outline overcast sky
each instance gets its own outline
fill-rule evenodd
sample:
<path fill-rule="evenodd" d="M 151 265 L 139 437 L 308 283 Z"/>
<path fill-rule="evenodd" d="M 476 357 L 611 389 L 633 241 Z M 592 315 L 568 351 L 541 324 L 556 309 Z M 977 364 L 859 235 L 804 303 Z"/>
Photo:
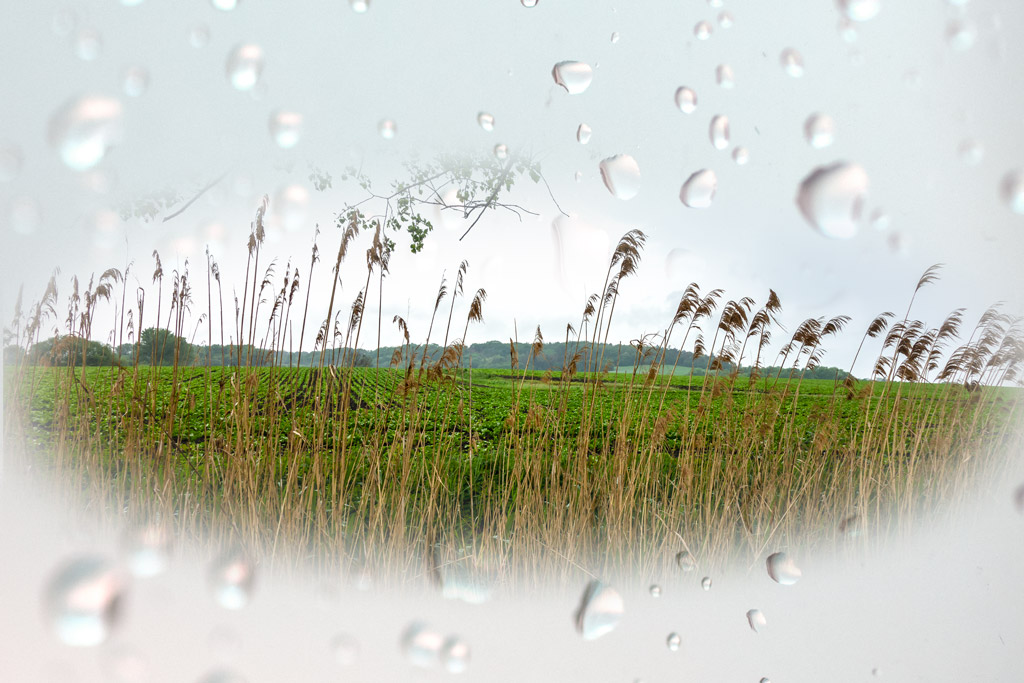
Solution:
<path fill-rule="evenodd" d="M 967 306 L 969 322 L 996 299 L 1022 311 L 1024 222 L 999 195 L 1003 176 L 1022 165 L 1021 72 L 1024 10 L 1018 3 L 977 0 L 958 7 L 937 0 L 891 3 L 844 38 L 838 5 L 828 2 L 772 3 L 736 0 L 716 9 L 703 2 L 545 2 L 526 9 L 517 0 L 402 3 L 373 0 L 364 14 L 341 2 L 241 3 L 229 12 L 206 3 L 149 0 L 133 6 L 107 1 L 14 3 L 0 29 L 7 59 L 0 75 L 0 115 L 5 323 L 19 282 L 33 301 L 57 266 L 63 303 L 70 279 L 135 260 L 135 277 L 150 286 L 153 248 L 160 249 L 166 273 L 190 257 L 194 277 L 201 280 L 206 243 L 219 257 L 227 292 L 243 283 L 249 222 L 262 193 L 271 197 L 266 262 L 278 256 L 277 286 L 289 256 L 306 273 L 315 222 L 321 224 L 321 253 L 310 310 L 323 314 L 330 289 L 329 256 L 338 248 L 333 214 L 366 195 L 349 185 L 318 193 L 308 180 L 311 165 L 336 174 L 349 165 L 363 165 L 380 189 L 402 175 L 402 163 L 450 151 L 487 156 L 496 144 L 538 157 L 565 219 L 542 186 L 523 187 L 506 197 L 539 215 L 492 212 L 461 243 L 462 219 L 438 216 L 424 252 L 413 257 L 402 237 L 384 293 L 383 316 L 407 315 L 414 340 L 423 341 L 441 272 L 469 259 L 466 293 L 487 287 L 486 325 L 471 329 L 468 342 L 531 336 L 537 324 L 551 341 L 563 337 L 566 323 L 578 324 L 586 295 L 601 286 L 608 250 L 627 229 L 639 228 L 650 236 L 639 276 L 624 285 L 609 338 L 623 341 L 665 328 L 682 288 L 691 281 L 764 302 L 770 286 L 780 293 L 789 330 L 807 316 L 853 315 L 850 329 L 833 343 L 823 363 L 847 366 L 870 318 L 885 309 L 902 313 L 920 273 L 934 262 L 946 263 L 943 280 L 923 293 L 916 313 L 934 326 L 954 307 Z M 849 240 L 828 239 L 810 226 L 794 202 L 801 180 L 817 167 L 840 161 L 861 165 L 870 180 L 859 233 Z M 123 135 L 92 169 L 70 169 L 47 138 L 61 107 L 81 96 L 112 97 L 122 105 Z M 187 198 L 226 171 L 224 179 L 177 218 L 148 222 L 116 218 L 118 203 L 171 187 Z M 640 191 L 629 201 L 614 197 L 601 181 L 599 162 L 618 153 L 633 156 L 641 172 Z M 261 47 L 265 65 L 252 91 L 234 89 L 225 72 L 230 52 L 243 43 Z M 716 171 L 719 186 L 710 209 L 690 209 L 678 199 L 682 182 L 703 167 Z M 593 83 L 581 94 L 570 94 L 553 82 L 551 67 L 567 59 L 592 65 Z M 302 137 L 290 150 L 276 146 L 267 122 L 279 109 L 302 114 Z M 816 111 L 835 119 L 835 144 L 816 150 L 804 141 L 803 122 Z M 347 309 L 364 282 L 365 236 L 343 270 L 342 306 Z M 720 151 L 709 140 L 709 120 L 718 113 L 730 117 L 731 143 Z M 148 71 L 148 88 L 137 98 L 124 92 L 124 72 L 135 65 Z M 805 63 L 802 78 L 791 77 L 779 63 L 784 48 L 796 48 Z M 296 184 L 309 193 L 304 211 L 285 212 L 284 189 Z M 672 99 L 683 84 L 697 92 L 697 110 L 683 114 Z M 731 66 L 735 88 L 716 85 L 716 66 Z M 749 150 L 749 163 L 739 167 L 730 156 L 737 144 Z M 878 231 L 867 218 L 877 211 L 888 215 L 889 228 Z M 698 41 L 693 27 L 702 20 L 712 25 L 710 38 Z M 588 145 L 575 140 L 581 122 L 594 131 Z M 379 121 L 396 123 L 392 140 L 378 135 Z M 479 111 L 494 115 L 493 132 L 477 125 Z M 555 251 L 553 224 L 558 221 L 565 253 Z M 384 344 L 398 340 L 394 325 L 385 324 Z M 204 28 L 210 39 L 200 48 L 191 42 Z M 468 301 L 459 301 L 454 317 L 463 321 Z M 724 10 L 734 21 L 726 30 L 718 20 Z M 367 314 L 376 318 L 376 295 Z"/>

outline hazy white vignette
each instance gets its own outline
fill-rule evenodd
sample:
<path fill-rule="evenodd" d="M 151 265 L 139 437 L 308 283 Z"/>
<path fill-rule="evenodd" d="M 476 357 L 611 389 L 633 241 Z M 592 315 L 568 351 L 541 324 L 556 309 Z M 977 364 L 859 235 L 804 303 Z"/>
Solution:
<path fill-rule="evenodd" d="M 549 188 L 529 182 L 512 196 L 530 212 L 492 212 L 459 242 L 469 222 L 440 212 L 420 255 L 401 245 L 383 307 L 424 331 L 440 273 L 469 258 L 472 287 L 486 286 L 491 298 L 477 341 L 527 336 L 538 325 L 556 339 L 601 280 L 607 254 L 624 230 L 639 226 L 651 236 L 638 278 L 626 286 L 615 334 L 625 340 L 662 328 L 687 281 L 758 297 L 777 288 L 791 323 L 811 315 L 849 313 L 861 329 L 878 310 L 900 310 L 924 267 L 943 261 L 943 277 L 915 303 L 929 321 L 964 305 L 972 321 L 995 299 L 1014 312 L 1024 307 L 1024 136 L 1021 131 L 1024 6 L 1011 0 L 801 0 L 790 3 L 729 0 L 645 3 L 538 0 L 469 0 L 424 6 L 385 0 L 300 1 L 272 8 L 250 0 L 195 0 L 187 5 L 156 0 L 43 0 L 9 7 L 0 34 L 9 66 L 0 73 L 0 107 L 0 205 L 3 320 L 10 321 L 19 284 L 33 302 L 56 266 L 63 281 L 133 259 L 141 265 L 157 247 L 170 267 L 202 263 L 206 244 L 221 259 L 227 283 L 245 271 L 244 241 L 261 196 L 269 194 L 268 255 L 305 262 L 315 223 L 327 234 L 352 187 L 317 190 L 312 175 L 360 165 L 386 185 L 410 158 L 448 151 L 499 158 L 526 150 L 542 159 Z M 1006 477 L 977 492 L 956 511 L 923 521 L 913 540 L 792 558 L 799 580 L 769 576 L 765 547 L 746 564 L 708 575 L 700 568 L 656 576 L 602 577 L 620 596 L 592 617 L 594 639 L 581 637 L 580 601 L 593 577 L 582 567 L 574 584 L 523 594 L 498 585 L 488 599 L 449 599 L 411 575 L 408 590 L 383 589 L 369 576 L 273 574 L 254 559 L 159 536 L 98 531 L 92 510 L 69 509 L 36 466 L 5 438 L 0 466 L 0 677 L 5 681 L 624 681 L 1023 681 L 1024 453 L 1006 452 Z M 168 189 L 196 202 L 171 221 L 121 218 L 119 206 Z M 825 363 L 841 365 L 853 357 L 859 338 L 853 331 L 835 342 Z M 342 285 L 349 295 L 361 286 L 357 272 Z"/>

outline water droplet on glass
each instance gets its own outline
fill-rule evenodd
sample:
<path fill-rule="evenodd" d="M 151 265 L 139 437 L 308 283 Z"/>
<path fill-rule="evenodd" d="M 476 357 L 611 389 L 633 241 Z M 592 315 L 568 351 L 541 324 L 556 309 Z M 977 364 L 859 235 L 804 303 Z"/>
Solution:
<path fill-rule="evenodd" d="M 769 556 L 766 561 L 767 570 L 771 579 L 782 585 L 793 585 L 801 578 L 802 573 L 793 560 L 783 552 L 776 552 Z"/>
<path fill-rule="evenodd" d="M 0 143 L 0 182 L 9 182 L 13 180 L 20 174 L 23 163 L 23 156 L 19 147 L 9 143 Z"/>
<path fill-rule="evenodd" d="M 39 206 L 35 200 L 26 196 L 15 197 L 11 202 L 8 215 L 11 228 L 15 233 L 23 235 L 31 235 L 39 228 L 42 222 L 42 215 Z"/>
<path fill-rule="evenodd" d="M 693 34 L 699 40 L 706 40 L 712 35 L 712 25 L 706 21 L 699 21 L 694 27 Z"/>
<path fill-rule="evenodd" d="M 552 76 L 556 84 L 560 85 L 570 94 L 579 94 L 585 91 L 591 83 L 593 75 L 593 70 L 589 64 L 576 61 L 563 61 L 556 64 L 552 70 Z"/>
<path fill-rule="evenodd" d="M 960 143 L 958 150 L 958 156 L 963 163 L 970 165 L 975 165 L 980 163 L 984 156 L 984 147 L 979 141 L 972 139 L 967 139 Z"/>
<path fill-rule="evenodd" d="M 834 142 L 834 135 L 835 123 L 833 118 L 825 114 L 816 113 L 809 116 L 806 120 L 804 126 L 804 136 L 810 146 L 817 149 L 828 147 Z"/>
<path fill-rule="evenodd" d="M 672 632 L 667 636 L 666 641 L 667 648 L 671 651 L 675 652 L 679 650 L 681 646 L 681 637 L 678 633 Z"/>
<path fill-rule="evenodd" d="M 521 0 L 522 7 L 531 8 L 536 7 L 538 3 L 538 0 Z"/>
<path fill-rule="evenodd" d="M 211 0 L 211 5 L 215 8 L 219 10 L 226 11 L 230 11 L 235 9 L 238 4 L 238 0 Z"/>
<path fill-rule="evenodd" d="M 875 208 L 872 212 L 869 218 L 869 222 L 874 229 L 879 232 L 887 230 L 890 227 L 891 221 L 890 217 L 884 210 Z"/>
<path fill-rule="evenodd" d="M 468 644 L 460 638 L 454 636 L 447 639 L 442 647 L 440 656 L 442 664 L 446 670 L 450 673 L 456 674 L 464 672 L 468 666 L 470 658 L 470 650 Z"/>
<path fill-rule="evenodd" d="M 624 612 L 624 604 L 622 598 L 616 590 L 595 580 L 588 584 L 581 598 L 580 603 L 574 617 L 576 628 L 585 640 L 593 640 L 610 632 L 616 627 Z"/>
<path fill-rule="evenodd" d="M 767 677 L 762 677 L 759 682 L 760 683 L 771 683 L 771 680 Z"/>
<path fill-rule="evenodd" d="M 959 51 L 965 51 L 971 48 L 975 44 L 977 37 L 977 27 L 969 21 L 953 20 L 947 25 L 946 34 L 946 40 L 948 45 L 953 49 Z"/>
<path fill-rule="evenodd" d="M 122 81 L 123 92 L 128 96 L 133 97 L 139 97 L 145 92 L 149 84 L 149 73 L 145 68 L 138 66 L 128 67 L 124 73 Z"/>
<path fill-rule="evenodd" d="M 394 138 L 397 130 L 395 122 L 389 119 L 379 121 L 378 126 L 378 134 L 384 139 L 389 140 Z"/>
<path fill-rule="evenodd" d="M 425 668 L 432 667 L 439 663 L 441 650 L 444 644 L 444 639 L 442 635 L 421 622 L 412 622 L 403 633 L 400 640 L 400 647 L 403 654 L 409 662 L 415 666 Z"/>
<path fill-rule="evenodd" d="M 756 633 L 763 629 L 768 624 L 764 615 L 759 609 L 751 609 L 746 614 L 747 621 L 751 629 Z"/>
<path fill-rule="evenodd" d="M 209 43 L 210 37 L 209 29 L 203 25 L 194 25 L 189 30 L 189 41 L 192 47 L 199 49 L 204 47 Z"/>
<path fill-rule="evenodd" d="M 576 136 L 577 141 L 581 144 L 587 144 L 590 140 L 592 132 L 590 126 L 582 122 L 577 129 Z"/>
<path fill-rule="evenodd" d="M 1001 189 L 1002 197 L 1011 210 L 1015 213 L 1020 214 L 1024 214 L 1024 171 L 1017 169 L 1007 173 L 1002 180 Z"/>
<path fill-rule="evenodd" d="M 83 28 L 76 33 L 73 42 L 73 47 L 74 53 L 78 59 L 85 61 L 92 61 L 98 58 L 102 51 L 102 37 L 97 30 L 90 28 Z"/>
<path fill-rule="evenodd" d="M 302 133 L 303 117 L 299 113 L 287 111 L 277 111 L 271 115 L 268 126 L 271 136 L 277 146 L 284 149 L 292 148 L 299 142 Z"/>
<path fill-rule="evenodd" d="M 871 671 L 871 675 L 874 677 L 877 677 L 881 675 L 881 669 L 877 667 L 873 667 Z"/>
<path fill-rule="evenodd" d="M 731 89 L 735 87 L 735 79 L 732 67 L 726 64 L 721 64 L 716 67 L 716 83 L 721 87 L 725 89 Z"/>
<path fill-rule="evenodd" d="M 739 166 L 746 165 L 749 161 L 749 151 L 744 146 L 738 146 L 733 149 L 732 154 L 733 161 Z"/>
<path fill-rule="evenodd" d="M 310 195 L 308 190 L 301 185 L 291 184 L 282 188 L 276 193 L 273 204 L 274 213 L 280 220 L 285 230 L 291 232 L 298 230 L 305 225 L 308 215 L 308 208 Z"/>
<path fill-rule="evenodd" d="M 244 91 L 251 90 L 257 83 L 264 67 L 264 54 L 262 48 L 254 44 L 237 45 L 229 54 L 225 66 L 227 76 L 232 86 L 238 90 Z"/>
<path fill-rule="evenodd" d="M 582 174 L 579 170 L 574 173 L 574 179 L 576 182 L 580 182 L 582 178 Z"/>
<path fill-rule="evenodd" d="M 233 671 L 225 669 L 218 669 L 208 673 L 200 679 L 198 683 L 247 683 L 246 679 L 237 673 Z"/>
<path fill-rule="evenodd" d="M 838 0 L 839 6 L 846 17 L 854 21 L 867 21 L 875 17 L 881 9 L 881 0 Z"/>
<path fill-rule="evenodd" d="M 905 233 L 894 231 L 889 233 L 886 241 L 891 252 L 904 257 L 909 251 L 911 240 Z"/>
<path fill-rule="evenodd" d="M 701 581 L 701 586 L 704 591 L 709 591 L 712 586 L 712 579 L 709 577 L 704 577 Z"/>
<path fill-rule="evenodd" d="M 636 196 L 639 192 L 641 178 L 638 164 L 632 156 L 625 154 L 620 154 L 602 160 L 599 165 L 600 172 L 603 182 L 612 195 L 619 199 L 628 200 Z"/>
<path fill-rule="evenodd" d="M 620 37 L 618 32 L 613 32 L 610 38 L 610 42 L 613 44 L 619 42 Z"/>
<path fill-rule="evenodd" d="M 779 60 L 781 65 L 789 76 L 796 78 L 800 78 L 804 73 L 804 64 L 803 59 L 799 52 L 793 48 L 786 48 L 781 52 Z"/>
<path fill-rule="evenodd" d="M 124 582 L 112 564 L 101 558 L 86 557 L 74 560 L 64 565 L 48 582 L 44 598 L 46 614 L 56 636 L 65 644 L 82 647 L 98 645 L 107 639 L 118 618 L 124 590 Z"/>
<path fill-rule="evenodd" d="M 493 154 L 497 159 L 502 160 L 507 159 L 508 155 L 508 147 L 504 144 L 500 143 L 495 145 L 493 149 Z"/>
<path fill-rule="evenodd" d="M 696 561 L 692 554 L 687 550 L 682 550 L 677 553 L 675 557 L 675 562 L 680 569 L 685 572 L 693 571 L 697 565 Z"/>
<path fill-rule="evenodd" d="M 730 133 L 728 116 L 723 115 L 715 115 L 711 120 L 709 127 L 709 138 L 716 150 L 724 150 L 729 146 L 730 140 Z"/>
<path fill-rule="evenodd" d="M 843 17 L 838 23 L 837 30 L 842 40 L 849 44 L 856 42 L 859 36 L 858 31 L 855 24 L 847 18 Z"/>
<path fill-rule="evenodd" d="M 215 599 L 218 604 L 227 609 L 240 609 L 246 606 L 250 601 L 254 580 L 254 568 L 248 558 L 238 550 L 233 550 L 224 554 L 211 565 L 208 576 L 209 583 Z"/>
<path fill-rule="evenodd" d="M 727 29 L 731 28 L 734 24 L 734 18 L 732 14 L 728 11 L 722 11 L 718 16 L 718 22 L 719 26 L 723 29 Z"/>
<path fill-rule="evenodd" d="M 649 588 L 649 593 L 652 598 L 659 598 L 662 593 L 662 588 L 656 584 L 652 584 Z"/>
<path fill-rule="evenodd" d="M 153 577 L 165 571 L 169 562 L 170 547 L 171 543 L 170 536 L 163 526 L 156 524 L 152 524 L 127 532 L 122 543 L 123 552 L 127 566 L 132 575 L 138 577 Z"/>
<path fill-rule="evenodd" d="M 697 102 L 697 96 L 694 90 L 688 87 L 682 86 L 675 91 L 675 102 L 677 107 L 684 113 L 691 113 L 696 110 Z"/>
<path fill-rule="evenodd" d="M 830 166 L 817 168 L 801 181 L 797 197 L 797 204 L 807 221 L 827 238 L 848 239 L 855 235 L 867 194 L 869 181 L 866 171 L 858 164 L 838 162 Z M 769 558 L 769 573 L 780 555 L 785 560 L 784 553 L 777 553 Z"/>
<path fill-rule="evenodd" d="M 359 646 L 357 641 L 351 636 L 347 634 L 338 634 L 330 641 L 330 649 L 333 659 L 339 666 L 346 667 L 351 667 L 358 661 L 359 653 Z"/>
<path fill-rule="evenodd" d="M 368 9 L 370 4 L 369 0 L 349 0 L 350 6 L 354 12 L 359 13 L 365 13 Z"/>
<path fill-rule="evenodd" d="M 492 114 L 484 112 L 480 112 L 477 117 L 477 121 L 480 127 L 485 131 L 489 132 L 493 131 L 495 122 L 494 116 Z"/>
<path fill-rule="evenodd" d="M 683 184 L 680 191 L 680 199 L 685 206 L 692 208 L 709 208 L 713 201 L 717 188 L 717 177 L 714 171 L 707 169 L 702 169 L 692 174 Z M 684 551 L 676 555 L 677 564 L 685 571 L 690 571 L 695 568 L 696 562 L 688 552 Z"/>
<path fill-rule="evenodd" d="M 56 149 L 64 163 L 70 168 L 80 171 L 91 168 L 101 161 L 108 150 L 122 140 L 122 105 L 118 100 L 100 96 L 83 96 L 68 101 L 53 114 L 49 122 L 48 137 L 50 145 Z"/>
<path fill-rule="evenodd" d="M 65 37 L 71 34 L 77 24 L 77 16 L 74 11 L 68 8 L 61 8 L 55 13 L 51 23 L 51 29 L 56 36 Z"/>

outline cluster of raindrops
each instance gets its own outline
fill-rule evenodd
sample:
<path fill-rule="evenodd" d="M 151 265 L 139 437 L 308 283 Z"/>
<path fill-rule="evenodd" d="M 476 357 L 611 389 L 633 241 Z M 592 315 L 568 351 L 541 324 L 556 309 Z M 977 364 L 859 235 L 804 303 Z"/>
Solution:
<path fill-rule="evenodd" d="M 574 616 L 574 621 L 577 632 L 586 640 L 593 640 L 609 633 L 617 626 L 624 612 L 624 603 L 622 597 L 615 589 L 596 580 L 592 580 L 585 588 Z M 660 587 L 656 593 L 660 595 Z M 652 589 L 652 595 L 657 596 Z"/>
<path fill-rule="evenodd" d="M 466 641 L 459 636 L 453 635 L 446 638 L 438 631 L 421 621 L 413 621 L 403 632 L 400 638 L 400 649 L 408 662 L 417 668 L 433 668 L 439 665 L 452 674 L 465 672 L 470 660 L 470 648 Z"/>

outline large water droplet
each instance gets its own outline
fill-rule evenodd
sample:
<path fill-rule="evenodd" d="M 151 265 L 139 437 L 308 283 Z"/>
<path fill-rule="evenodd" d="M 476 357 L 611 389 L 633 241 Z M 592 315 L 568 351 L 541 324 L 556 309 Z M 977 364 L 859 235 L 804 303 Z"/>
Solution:
<path fill-rule="evenodd" d="M 881 7 L 881 0 L 838 0 L 839 7 L 848 18 L 855 21 L 866 21 L 875 17 L 878 13 Z"/>
<path fill-rule="evenodd" d="M 592 132 L 591 127 L 585 123 L 581 123 L 577 129 L 576 136 L 577 141 L 581 144 L 587 144 L 590 140 Z"/>
<path fill-rule="evenodd" d="M 589 64 L 577 61 L 563 61 L 556 64 L 551 71 L 555 83 L 561 86 L 570 94 L 579 94 L 583 92 L 590 86 L 593 75 L 593 69 Z"/>
<path fill-rule="evenodd" d="M 364 13 L 369 9 L 370 0 L 349 0 L 349 3 L 352 10 L 357 13 Z"/>
<path fill-rule="evenodd" d="M 974 139 L 968 139 L 961 142 L 957 150 L 958 156 L 963 163 L 970 165 L 977 165 L 983 160 L 984 154 L 984 147 L 980 142 Z"/>
<path fill-rule="evenodd" d="M 730 130 L 728 117 L 724 115 L 715 115 L 711 120 L 709 127 L 709 138 L 716 150 L 725 150 L 730 145 Z"/>
<path fill-rule="evenodd" d="M 768 624 L 764 615 L 759 609 L 751 609 L 746 614 L 747 621 L 751 629 L 756 633 L 761 631 Z"/>
<path fill-rule="evenodd" d="M 699 21 L 694 27 L 693 34 L 699 40 L 707 40 L 711 35 L 713 30 L 711 24 L 707 21 Z"/>
<path fill-rule="evenodd" d="M 495 122 L 494 116 L 492 114 L 485 112 L 479 112 L 477 118 L 478 125 L 485 131 L 489 132 L 493 131 Z"/>
<path fill-rule="evenodd" d="M 135 577 L 153 577 L 165 571 L 168 565 L 171 541 L 167 529 L 158 524 L 150 524 L 126 533 L 122 546 L 128 569 Z"/>
<path fill-rule="evenodd" d="M 682 550 L 677 553 L 675 557 L 675 561 L 677 565 L 682 571 L 687 572 L 693 571 L 697 565 L 696 561 L 692 554 L 687 550 Z"/>
<path fill-rule="evenodd" d="M 666 645 L 669 650 L 674 652 L 679 650 L 681 646 L 681 637 L 678 633 L 672 632 L 667 636 L 666 641 Z"/>
<path fill-rule="evenodd" d="M 1001 192 L 1003 199 L 1013 212 L 1019 214 L 1024 214 L 1024 170 L 1018 169 L 1014 169 L 1003 176 L 1001 187 Z"/>
<path fill-rule="evenodd" d="M 649 588 L 649 593 L 652 598 L 659 598 L 662 594 L 662 588 L 656 584 L 652 584 Z"/>
<path fill-rule="evenodd" d="M 243 44 L 237 46 L 229 53 L 225 67 L 226 73 L 229 81 L 234 88 L 243 91 L 251 90 L 257 83 L 264 67 L 264 53 L 260 46 L 253 44 Z"/>
<path fill-rule="evenodd" d="M 30 197 L 24 196 L 14 197 L 11 202 L 8 215 L 9 223 L 13 232 L 23 235 L 31 235 L 39 228 L 42 222 L 42 214 L 37 202 Z"/>
<path fill-rule="evenodd" d="M 781 52 L 779 60 L 781 65 L 789 76 L 796 78 L 800 78 L 804 73 L 804 63 L 801 55 L 795 48 L 786 48 Z"/>
<path fill-rule="evenodd" d="M 507 145 L 500 143 L 495 145 L 493 149 L 493 154 L 497 159 L 502 160 L 507 159 L 508 155 L 508 150 Z"/>
<path fill-rule="evenodd" d="M 704 591 L 710 591 L 712 584 L 712 578 L 705 576 L 701 581 L 701 586 Z"/>
<path fill-rule="evenodd" d="M 442 648 L 445 642 L 442 635 L 422 622 L 412 622 L 403 633 L 400 640 L 400 647 L 403 654 L 410 663 L 421 668 L 426 668 L 434 666 L 439 662 Z"/>
<path fill-rule="evenodd" d="M 581 598 L 579 606 L 574 616 L 577 631 L 587 640 L 593 640 L 610 632 L 616 627 L 624 612 L 624 603 L 619 593 L 612 588 L 594 580 L 588 584 Z"/>
<path fill-rule="evenodd" d="M 254 568 L 249 559 L 240 550 L 233 550 L 224 554 L 211 565 L 208 578 L 215 599 L 218 604 L 227 609 L 240 609 L 246 606 L 250 601 L 254 580 Z"/>
<path fill-rule="evenodd" d="M 722 11 L 718 16 L 718 20 L 719 26 L 723 29 L 727 29 L 731 28 L 734 24 L 734 18 L 732 14 L 728 11 Z"/>
<path fill-rule="evenodd" d="M 210 37 L 209 29 L 204 25 L 194 25 L 189 30 L 189 43 L 195 48 L 200 49 L 204 47 L 209 43 Z"/>
<path fill-rule="evenodd" d="M 947 26 L 946 33 L 946 40 L 948 45 L 953 49 L 959 51 L 965 51 L 971 48 L 975 44 L 977 37 L 977 28 L 972 22 L 965 20 L 951 20 Z"/>
<path fill-rule="evenodd" d="M 215 8 L 219 10 L 226 11 L 230 11 L 235 9 L 238 4 L 238 0 L 211 0 L 211 5 Z"/>
<path fill-rule="evenodd" d="M 48 582 L 44 599 L 47 617 L 57 637 L 66 644 L 74 646 L 96 646 L 107 639 L 119 616 L 120 606 L 124 591 L 123 580 L 112 564 L 101 558 L 87 557 L 74 560 L 63 566 Z"/>
<path fill-rule="evenodd" d="M 23 164 L 23 156 L 19 147 L 9 143 L 4 142 L 0 144 L 0 182 L 9 182 L 13 180 L 20 174 Z"/>
<path fill-rule="evenodd" d="M 632 156 L 625 154 L 620 154 L 605 159 L 600 162 L 599 167 L 603 182 L 612 195 L 619 199 L 628 200 L 636 196 L 639 192 L 641 179 L 640 172 L 637 162 Z"/>
<path fill-rule="evenodd" d="M 128 96 L 133 97 L 139 97 L 147 90 L 149 83 L 149 73 L 145 68 L 138 66 L 133 66 L 125 70 L 122 81 L 123 92 Z"/>
<path fill-rule="evenodd" d="M 677 107 L 684 113 L 692 113 L 697 108 L 697 96 L 694 90 L 688 87 L 682 86 L 675 91 L 675 102 Z"/>
<path fill-rule="evenodd" d="M 442 647 L 440 655 L 442 664 L 448 672 L 456 674 L 464 672 L 468 666 L 470 658 L 470 649 L 467 643 L 456 635 L 447 639 Z"/>
<path fill-rule="evenodd" d="M 289 232 L 298 230 L 304 226 L 308 217 L 309 191 L 301 185 L 291 184 L 280 189 L 275 196 L 273 204 L 275 215 L 280 218 L 282 226 Z"/>
<path fill-rule="evenodd" d="M 395 137 L 397 130 L 396 124 L 393 120 L 385 119 L 378 122 L 378 134 L 384 139 L 389 140 Z"/>
<path fill-rule="evenodd" d="M 749 151 L 744 146 L 738 146 L 733 149 L 732 154 L 733 161 L 739 166 L 746 165 L 749 161 Z"/>
<path fill-rule="evenodd" d="M 769 556 L 766 561 L 767 570 L 771 579 L 782 585 L 793 585 L 803 576 L 801 571 L 792 559 L 783 552 L 776 552 Z"/>
<path fill-rule="evenodd" d="M 680 199 L 685 206 L 692 208 L 709 208 L 713 201 L 717 188 L 717 177 L 714 171 L 709 169 L 702 169 L 692 174 L 683 184 L 680 191 Z M 677 562 L 684 571 L 689 571 L 695 568 L 696 564 L 692 556 L 688 552 L 684 551 L 675 557 Z"/>
<path fill-rule="evenodd" d="M 98 31 L 92 28 L 81 28 L 75 35 L 73 42 L 73 48 L 75 56 L 79 59 L 85 61 L 94 61 L 101 55 L 103 43 L 102 37 Z"/>
<path fill-rule="evenodd" d="M 56 149 L 64 163 L 69 167 L 79 171 L 88 169 L 100 162 L 108 150 L 122 140 L 122 105 L 118 100 L 100 96 L 83 96 L 68 101 L 54 113 L 50 120 L 48 134 L 49 143 Z"/>
<path fill-rule="evenodd" d="M 330 641 L 330 649 L 333 659 L 339 666 L 346 667 L 351 667 L 358 661 L 359 655 L 359 644 L 353 637 L 347 634 L 338 634 Z"/>
<path fill-rule="evenodd" d="M 725 89 L 731 89 L 735 87 L 735 78 L 733 70 L 731 66 L 726 64 L 721 64 L 716 67 L 716 83 L 721 87 Z"/>
<path fill-rule="evenodd" d="M 828 147 L 833 143 L 834 137 L 835 123 L 832 117 L 825 114 L 818 113 L 814 113 L 807 118 L 804 124 L 804 136 L 810 146 L 817 149 Z"/>
<path fill-rule="evenodd" d="M 271 115 L 268 126 L 272 139 L 280 148 L 287 149 L 294 147 L 299 142 L 302 133 L 303 117 L 299 113 L 287 111 L 277 111 Z"/>
<path fill-rule="evenodd" d="M 817 168 L 801 181 L 796 201 L 802 213 L 809 223 L 827 237 L 839 239 L 849 239 L 855 235 L 867 194 L 869 181 L 866 171 L 858 164 L 838 162 L 830 166 Z M 769 557 L 769 572 L 772 565 Z"/>

